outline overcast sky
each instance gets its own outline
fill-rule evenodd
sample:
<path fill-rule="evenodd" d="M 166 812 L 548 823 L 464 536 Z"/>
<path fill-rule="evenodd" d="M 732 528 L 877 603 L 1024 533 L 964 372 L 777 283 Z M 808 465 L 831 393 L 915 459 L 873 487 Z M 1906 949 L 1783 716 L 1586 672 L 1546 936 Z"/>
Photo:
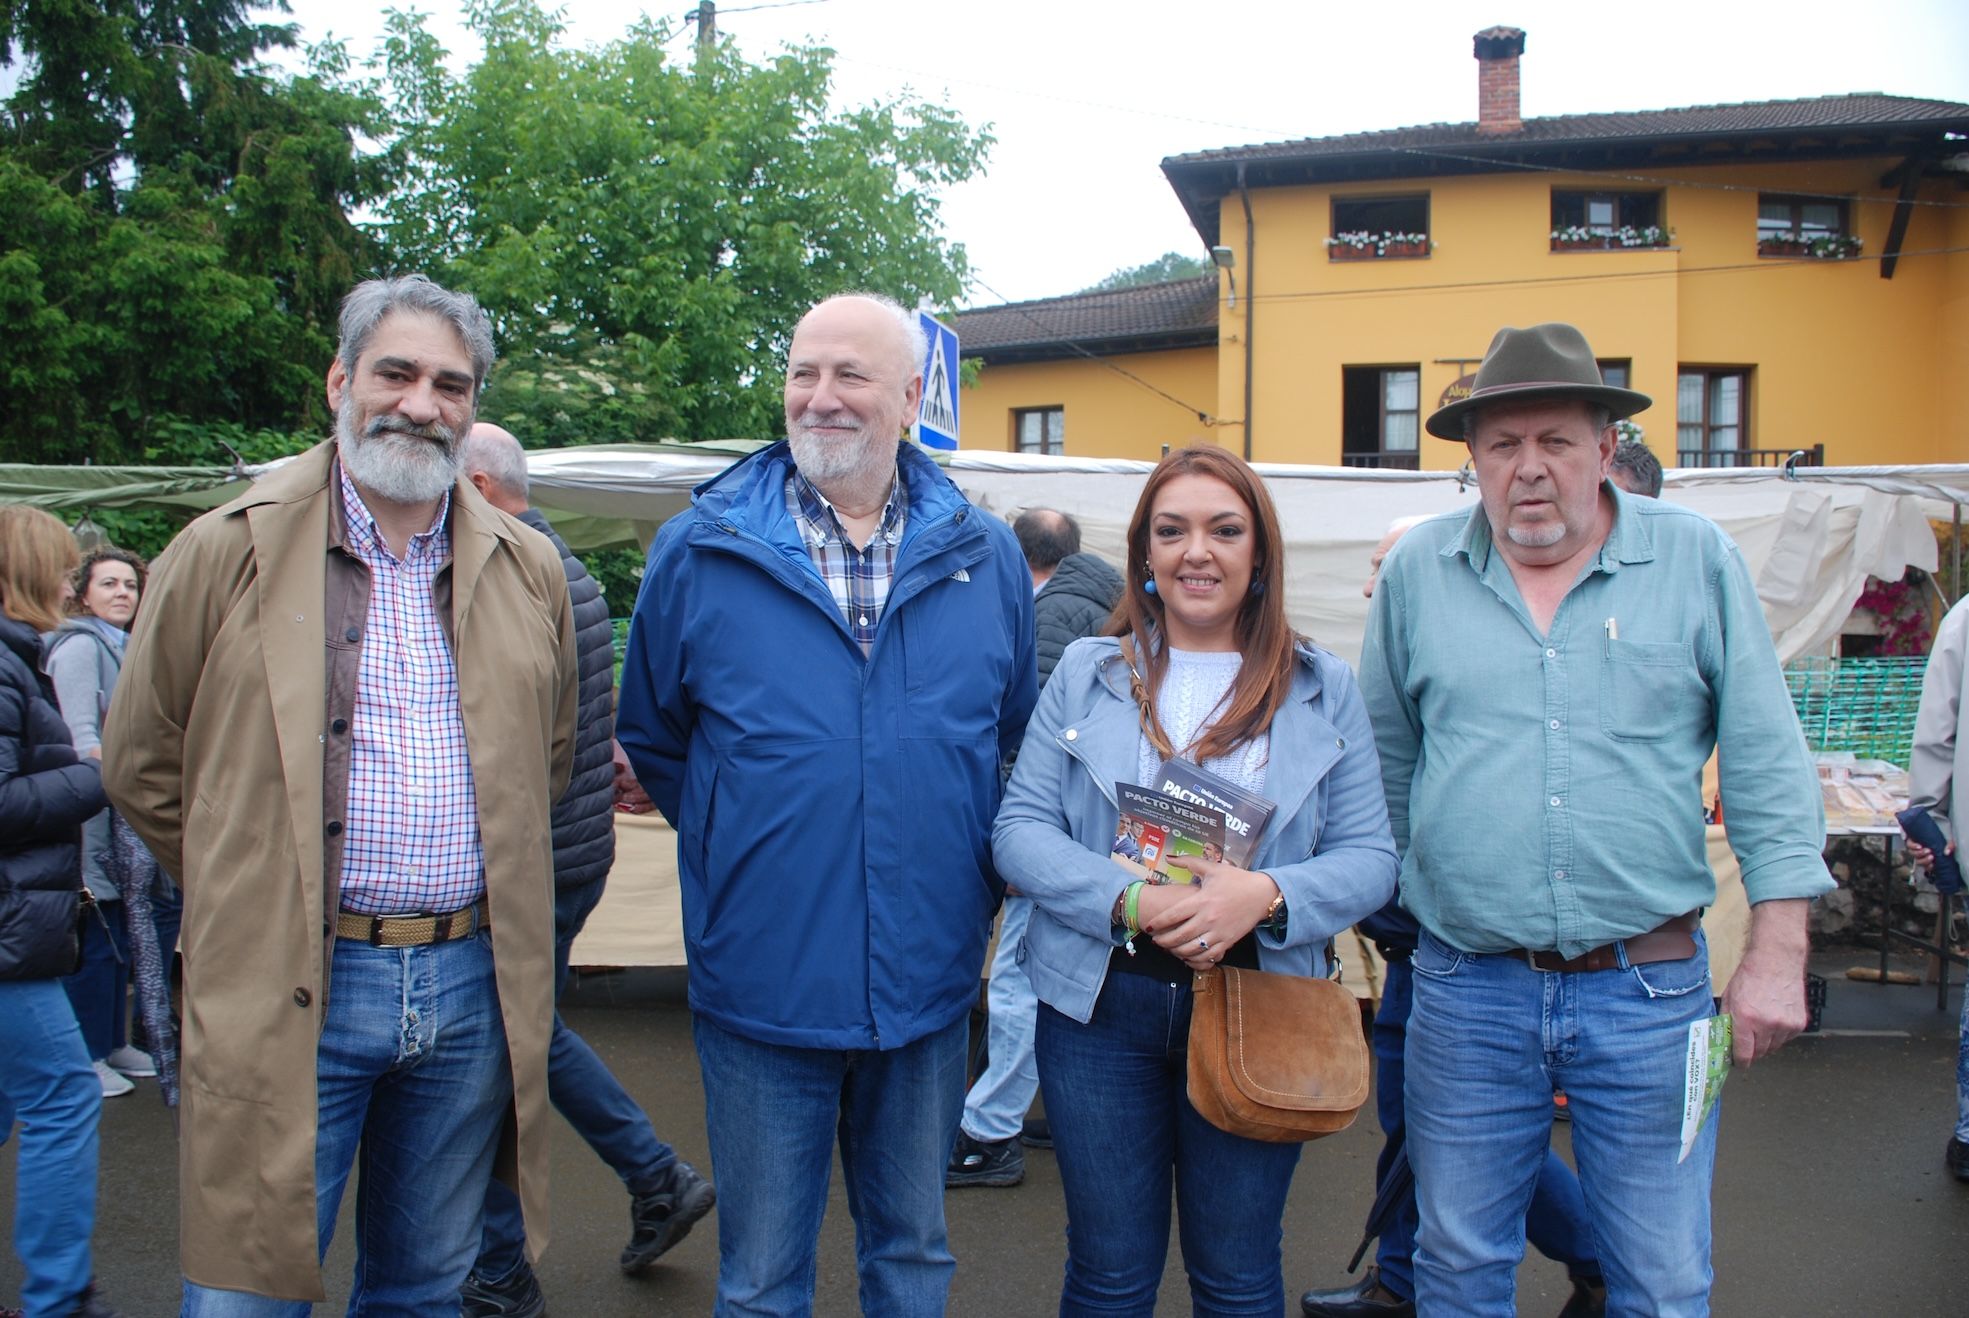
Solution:
<path fill-rule="evenodd" d="M 1525 117 L 1787 98 L 1867 91 L 1969 102 L 1969 4 L 1962 0 L 1784 0 L 1667 0 L 1596 4 L 1589 0 L 1375 0 L 1345 4 L 1287 0 L 987 0 L 963 4 L 865 0 L 736 0 L 721 9 L 720 29 L 756 60 L 792 43 L 819 41 L 837 50 L 836 99 L 850 105 L 908 90 L 955 105 L 972 124 L 990 123 L 997 138 L 985 176 L 947 194 L 947 235 L 967 247 L 976 277 L 972 305 L 1074 292 L 1113 270 L 1174 250 L 1201 256 L 1203 248 L 1158 167 L 1163 156 L 1230 145 L 1474 119 L 1477 84 L 1470 36 L 1493 23 L 1525 28 L 1521 107 Z M 305 39 L 340 35 L 359 57 L 372 48 L 386 6 L 376 0 L 290 0 Z M 615 39 L 643 12 L 681 18 L 687 1 L 575 0 L 567 6 L 568 40 L 587 45 Z M 456 5 L 440 0 L 397 0 L 433 14 L 432 28 L 461 59 L 475 54 Z M 688 35 L 673 45 L 687 59 Z"/>

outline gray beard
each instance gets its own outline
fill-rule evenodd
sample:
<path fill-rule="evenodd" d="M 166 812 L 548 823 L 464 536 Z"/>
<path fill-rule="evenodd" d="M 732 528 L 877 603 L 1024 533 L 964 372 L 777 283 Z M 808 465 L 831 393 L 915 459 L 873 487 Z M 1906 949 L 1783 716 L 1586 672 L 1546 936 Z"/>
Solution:
<path fill-rule="evenodd" d="M 894 444 L 870 444 L 860 437 L 846 441 L 815 438 L 799 422 L 789 427 L 789 445 L 796 468 L 834 504 L 852 507 L 867 507 L 882 500 L 895 476 L 897 460 Z"/>
<path fill-rule="evenodd" d="M 345 469 L 360 488 L 390 502 L 407 505 L 427 503 L 441 498 L 457 482 L 457 433 L 440 422 L 421 427 L 388 415 L 373 419 L 362 437 L 355 434 L 356 415 L 353 395 L 346 392 L 337 416 L 336 441 Z"/>
<path fill-rule="evenodd" d="M 1522 547 L 1541 549 L 1558 544 L 1567 534 L 1567 528 L 1562 521 L 1534 528 L 1522 528 L 1506 525 L 1506 535 L 1514 543 Z"/>

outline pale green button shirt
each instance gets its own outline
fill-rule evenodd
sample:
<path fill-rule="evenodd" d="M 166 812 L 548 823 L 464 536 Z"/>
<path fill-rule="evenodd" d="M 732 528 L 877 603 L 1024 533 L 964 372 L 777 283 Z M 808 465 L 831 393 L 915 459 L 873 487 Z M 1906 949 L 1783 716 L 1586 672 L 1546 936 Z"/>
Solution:
<path fill-rule="evenodd" d="M 1824 823 L 1819 787 L 1751 580 L 1736 545 L 1710 520 L 1677 506 L 1625 494 L 1606 484 L 1617 510 L 1610 536 L 1560 605 L 1547 635 L 1539 634 L 1480 507 L 1430 520 L 1408 531 L 1385 560 L 1373 599 L 1360 676 L 1378 747 L 1401 868 L 1401 904 L 1438 938 L 1464 951 L 1557 950 L 1567 956 L 1644 931 L 1714 900 L 1715 886 L 1706 858 L 1700 789 L 1702 767 L 1717 744 L 1727 830 L 1751 902 L 1816 896 L 1834 887 L 1821 857 Z"/>

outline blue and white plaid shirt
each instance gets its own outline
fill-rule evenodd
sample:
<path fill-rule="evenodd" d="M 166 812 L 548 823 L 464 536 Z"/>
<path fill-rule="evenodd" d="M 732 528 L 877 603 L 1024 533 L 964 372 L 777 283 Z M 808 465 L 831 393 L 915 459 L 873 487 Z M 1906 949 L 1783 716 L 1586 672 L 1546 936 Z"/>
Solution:
<path fill-rule="evenodd" d="M 870 651 L 892 584 L 897 551 L 906 528 L 908 496 L 904 478 L 899 466 L 879 523 L 864 549 L 857 549 L 846 534 L 830 502 L 796 468 L 786 481 L 785 494 L 788 510 L 798 526 L 809 553 L 864 655 Z"/>
<path fill-rule="evenodd" d="M 392 554 L 357 489 L 344 470 L 340 481 L 346 516 L 346 549 L 369 569 L 370 585 L 354 705 L 340 898 L 342 909 L 374 915 L 453 911 L 474 903 L 486 892 L 476 794 L 463 723 L 455 663 L 433 600 L 433 583 L 450 556 L 448 492 L 430 528 L 412 538 L 401 561 Z"/>

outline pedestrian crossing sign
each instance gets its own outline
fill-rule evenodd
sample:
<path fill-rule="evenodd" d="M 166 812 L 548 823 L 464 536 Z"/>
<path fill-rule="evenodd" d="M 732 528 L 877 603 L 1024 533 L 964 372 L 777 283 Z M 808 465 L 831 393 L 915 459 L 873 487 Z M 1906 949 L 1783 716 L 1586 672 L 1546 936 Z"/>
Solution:
<path fill-rule="evenodd" d="M 914 435 L 918 442 L 931 447 L 952 450 L 959 446 L 958 339 L 956 332 L 926 312 L 919 312 L 918 316 L 927 341 L 927 350 L 923 366 L 923 383 Z"/>

